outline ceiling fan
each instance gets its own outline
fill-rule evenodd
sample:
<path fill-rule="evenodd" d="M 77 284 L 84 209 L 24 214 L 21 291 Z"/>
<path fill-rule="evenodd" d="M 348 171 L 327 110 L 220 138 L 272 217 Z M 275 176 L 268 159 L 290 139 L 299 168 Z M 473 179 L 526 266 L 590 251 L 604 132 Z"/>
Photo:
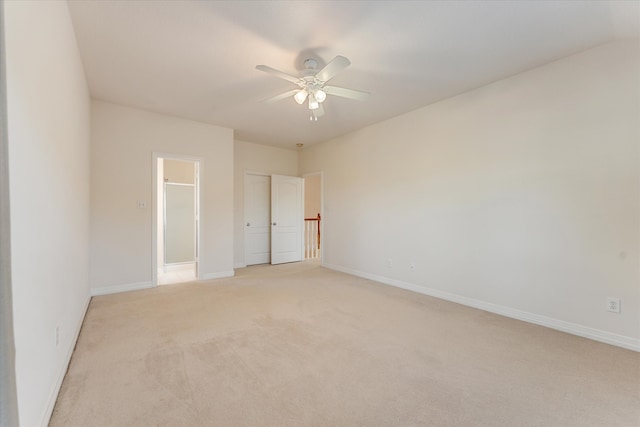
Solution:
<path fill-rule="evenodd" d="M 319 70 L 317 69 L 318 63 L 315 59 L 308 59 L 304 61 L 304 69 L 300 78 L 280 71 L 265 65 L 257 65 L 256 69 L 267 73 L 296 84 L 298 88 L 294 89 L 264 100 L 263 102 L 269 103 L 273 103 L 292 96 L 299 105 L 303 104 L 308 98 L 308 107 L 311 112 L 310 120 L 315 120 L 325 114 L 322 105 L 328 95 L 332 95 L 357 100 L 365 100 L 370 94 L 362 91 L 326 85 L 329 80 L 350 65 L 350 61 L 345 57 L 341 56 L 337 56 L 323 68 Z"/>

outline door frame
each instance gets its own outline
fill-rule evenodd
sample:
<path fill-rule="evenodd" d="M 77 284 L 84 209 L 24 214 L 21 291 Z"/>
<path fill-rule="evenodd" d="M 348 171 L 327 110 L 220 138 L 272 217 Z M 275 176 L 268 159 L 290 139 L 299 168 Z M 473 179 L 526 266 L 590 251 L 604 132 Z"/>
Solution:
<path fill-rule="evenodd" d="M 325 218 L 324 205 L 324 174 L 322 170 L 319 171 L 306 173 L 302 175 L 303 180 L 308 177 L 318 175 L 320 176 L 320 203 L 321 225 L 321 232 L 320 257 L 320 264 L 324 266 L 324 259 L 325 237 L 324 230 L 326 230 Z"/>
<path fill-rule="evenodd" d="M 152 275 L 152 287 L 158 286 L 158 233 L 157 231 L 159 218 L 158 205 L 158 183 L 159 179 L 158 174 L 158 160 L 163 159 L 195 162 L 195 179 L 196 215 L 196 256 L 195 260 L 197 280 L 202 280 L 202 269 L 200 268 L 201 250 L 201 220 L 204 216 L 201 200 L 202 196 L 202 184 L 204 173 L 204 158 L 187 155 L 154 151 L 152 154 L 152 194 L 151 201 L 152 223 L 152 255 L 151 259 Z"/>

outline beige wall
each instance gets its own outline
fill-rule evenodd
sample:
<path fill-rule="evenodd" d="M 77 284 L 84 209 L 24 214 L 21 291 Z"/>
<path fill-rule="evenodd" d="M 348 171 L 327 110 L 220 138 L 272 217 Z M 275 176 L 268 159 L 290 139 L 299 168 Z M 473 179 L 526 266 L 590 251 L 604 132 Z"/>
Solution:
<path fill-rule="evenodd" d="M 89 142 L 90 105 L 88 90 L 66 2 L 2 2 L 5 14 L 4 23 L 6 63 L 11 233 L 11 257 L 15 353 L 19 419 L 21 426 L 38 426 L 47 424 L 89 300 L 88 267 L 89 221 Z M 60 331 L 56 344 L 56 327 Z"/>
<path fill-rule="evenodd" d="M 244 257 L 244 175 L 246 171 L 294 176 L 298 176 L 298 155 L 297 151 L 266 146 L 240 141 L 235 141 L 234 146 L 234 241 L 233 251 L 235 268 L 245 266 Z"/>
<path fill-rule="evenodd" d="M 639 230 L 640 226 L 639 110 L 639 51 L 637 41 L 626 41 L 596 48 L 420 109 L 302 151 L 300 157 L 300 173 L 324 171 L 324 261 L 329 266 L 445 298 L 640 350 Z M 616 315 L 605 310 L 606 297 L 621 297 L 622 313 Z"/>
<path fill-rule="evenodd" d="M 153 195 L 152 154 L 157 152 L 202 158 L 201 169 L 201 221 L 200 270 L 202 279 L 233 274 L 233 256 L 229 249 L 233 244 L 233 131 L 229 129 L 93 100 L 92 105 L 91 195 L 91 260 L 90 281 L 94 294 L 151 286 L 152 277 L 152 229 Z M 138 208 L 138 201 L 145 202 L 146 208 Z"/>
<path fill-rule="evenodd" d="M 305 181 L 304 195 L 305 199 L 305 218 L 316 218 L 319 212 L 321 213 L 321 174 L 312 174 L 304 177 Z"/>

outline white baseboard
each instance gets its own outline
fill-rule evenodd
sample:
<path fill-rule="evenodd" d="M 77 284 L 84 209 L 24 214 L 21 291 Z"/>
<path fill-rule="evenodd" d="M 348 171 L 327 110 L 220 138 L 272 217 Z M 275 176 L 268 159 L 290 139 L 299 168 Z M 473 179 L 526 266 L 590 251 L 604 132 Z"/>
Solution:
<path fill-rule="evenodd" d="M 107 286 L 91 289 L 91 295 L 94 296 L 104 295 L 108 294 L 124 292 L 137 290 L 146 289 L 153 287 L 151 280 L 146 282 L 140 282 L 128 284 L 119 285 L 111 286 Z"/>
<path fill-rule="evenodd" d="M 640 339 L 620 335 L 568 322 L 552 318 L 470 298 L 393 279 L 368 273 L 337 265 L 323 263 L 323 266 L 329 269 L 349 274 L 403 289 L 449 301 L 523 321 L 542 326 L 627 349 L 640 352 Z"/>
<path fill-rule="evenodd" d="M 66 354 L 62 368 L 58 374 L 58 377 L 51 391 L 45 411 L 40 425 L 44 427 L 48 426 L 64 379 L 68 369 L 84 320 L 92 297 L 90 295 L 85 304 L 84 309 L 77 325 L 76 326 L 74 335 Z"/>
<path fill-rule="evenodd" d="M 224 271 L 212 273 L 203 274 L 201 280 L 207 280 L 223 278 L 233 277 L 235 274 L 234 270 L 230 270 L 228 271 Z"/>
<path fill-rule="evenodd" d="M 241 263 L 234 263 L 234 269 L 242 268 L 246 268 L 248 266 L 243 262 L 239 262 Z"/>

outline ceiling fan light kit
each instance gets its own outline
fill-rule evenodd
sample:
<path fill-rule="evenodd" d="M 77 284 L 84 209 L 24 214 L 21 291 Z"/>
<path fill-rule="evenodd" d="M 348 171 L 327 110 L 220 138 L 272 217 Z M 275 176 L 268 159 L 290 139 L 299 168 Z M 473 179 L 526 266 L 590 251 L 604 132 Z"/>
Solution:
<path fill-rule="evenodd" d="M 317 70 L 317 61 L 313 59 L 308 59 L 304 61 L 305 68 L 302 72 L 302 77 L 297 77 L 280 71 L 264 65 L 257 65 L 256 69 L 267 73 L 296 84 L 300 89 L 294 89 L 267 99 L 262 102 L 271 103 L 293 96 L 297 104 L 302 105 L 308 98 L 308 109 L 311 111 L 310 120 L 315 121 L 325 113 L 321 104 L 325 101 L 328 95 L 332 95 L 351 99 L 362 100 L 366 99 L 369 93 L 345 88 L 324 85 L 333 77 L 350 65 L 350 61 L 346 58 L 342 56 L 337 56 L 320 70 Z"/>
<path fill-rule="evenodd" d="M 315 110 L 319 108 L 319 104 L 312 91 L 312 93 L 309 94 L 309 109 L 311 110 Z"/>
<path fill-rule="evenodd" d="M 294 96 L 295 101 L 299 104 L 302 105 L 307 97 L 308 94 L 305 89 L 302 89 L 298 91 Z"/>

